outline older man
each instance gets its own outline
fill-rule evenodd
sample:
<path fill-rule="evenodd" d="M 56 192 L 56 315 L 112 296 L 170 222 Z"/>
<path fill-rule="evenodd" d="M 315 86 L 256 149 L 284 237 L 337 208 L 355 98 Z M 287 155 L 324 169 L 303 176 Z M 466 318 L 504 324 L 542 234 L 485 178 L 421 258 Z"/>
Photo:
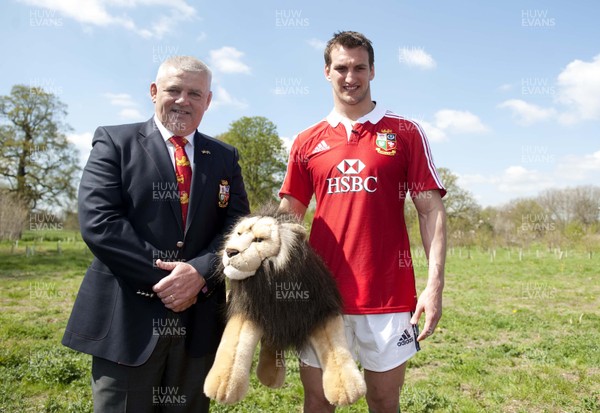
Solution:
<path fill-rule="evenodd" d="M 208 412 L 209 401 L 202 393 L 204 379 L 210 367 L 223 330 L 221 311 L 225 301 L 224 285 L 215 278 L 216 253 L 224 234 L 237 218 L 248 213 L 249 209 L 236 149 L 196 131 L 211 101 L 211 72 L 205 64 L 192 57 L 178 56 L 165 60 L 149 90 L 156 110 L 152 119 L 142 123 L 102 127 L 96 129 L 91 153 L 83 174 L 79 191 L 79 216 L 82 236 L 95 257 L 82 282 L 62 343 L 76 350 L 93 355 L 92 386 L 95 412 Z"/>

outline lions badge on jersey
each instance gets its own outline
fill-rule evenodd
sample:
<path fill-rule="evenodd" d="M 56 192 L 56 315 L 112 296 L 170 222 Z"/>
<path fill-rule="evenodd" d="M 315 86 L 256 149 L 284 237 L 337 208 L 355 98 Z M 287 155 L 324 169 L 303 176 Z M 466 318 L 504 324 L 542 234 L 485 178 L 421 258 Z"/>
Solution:
<path fill-rule="evenodd" d="M 396 153 L 397 143 L 396 138 L 396 134 L 392 133 L 392 130 L 382 130 L 381 132 L 377 132 L 376 145 L 376 151 L 381 154 L 390 156 L 394 156 Z"/>

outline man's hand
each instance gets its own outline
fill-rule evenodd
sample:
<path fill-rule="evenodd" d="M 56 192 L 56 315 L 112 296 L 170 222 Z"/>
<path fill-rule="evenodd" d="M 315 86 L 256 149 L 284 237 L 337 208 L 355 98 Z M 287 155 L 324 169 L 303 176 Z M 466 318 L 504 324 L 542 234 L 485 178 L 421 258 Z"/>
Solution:
<path fill-rule="evenodd" d="M 163 302 L 165 307 L 175 312 L 180 312 L 185 310 L 197 302 L 197 296 L 206 283 L 203 277 L 189 264 L 182 262 L 164 262 L 158 259 L 155 264 L 160 268 L 167 271 L 171 271 L 171 273 L 153 286 L 153 290 Z"/>
<path fill-rule="evenodd" d="M 416 341 L 422 341 L 433 334 L 442 315 L 442 288 L 436 288 L 428 286 L 420 295 L 417 303 L 415 312 L 411 320 L 411 324 L 417 325 L 421 316 L 424 312 L 426 316 L 424 327 Z"/>

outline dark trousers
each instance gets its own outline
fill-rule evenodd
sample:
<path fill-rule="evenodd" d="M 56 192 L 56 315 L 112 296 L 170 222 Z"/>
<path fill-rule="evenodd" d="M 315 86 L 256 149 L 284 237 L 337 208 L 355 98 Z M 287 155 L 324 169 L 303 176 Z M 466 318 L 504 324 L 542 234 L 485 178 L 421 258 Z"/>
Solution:
<path fill-rule="evenodd" d="M 161 336 L 152 354 L 146 363 L 137 367 L 126 366 L 93 356 L 92 369 L 92 388 L 95 413 L 209 413 L 209 400 L 203 393 L 204 380 L 214 361 L 214 355 L 195 358 L 187 357 L 184 338 L 178 337 Z"/>

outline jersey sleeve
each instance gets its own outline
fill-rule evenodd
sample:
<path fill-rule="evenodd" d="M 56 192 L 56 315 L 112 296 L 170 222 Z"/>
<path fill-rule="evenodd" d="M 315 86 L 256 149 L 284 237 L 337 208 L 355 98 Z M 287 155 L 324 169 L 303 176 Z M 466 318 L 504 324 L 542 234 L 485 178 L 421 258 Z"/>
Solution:
<path fill-rule="evenodd" d="M 297 135 L 293 142 L 288 161 L 287 170 L 282 186 L 279 192 L 280 199 L 285 195 L 290 195 L 298 200 L 308 207 L 313 194 L 314 190 L 308 167 L 308 156 L 303 153 L 303 148 Z"/>
<path fill-rule="evenodd" d="M 415 197 L 420 192 L 439 189 L 441 198 L 447 193 L 435 167 L 428 140 L 424 131 L 416 122 L 412 122 L 414 127 L 410 129 L 414 131 L 409 142 L 409 152 L 407 176 L 407 182 L 411 197 Z"/>

